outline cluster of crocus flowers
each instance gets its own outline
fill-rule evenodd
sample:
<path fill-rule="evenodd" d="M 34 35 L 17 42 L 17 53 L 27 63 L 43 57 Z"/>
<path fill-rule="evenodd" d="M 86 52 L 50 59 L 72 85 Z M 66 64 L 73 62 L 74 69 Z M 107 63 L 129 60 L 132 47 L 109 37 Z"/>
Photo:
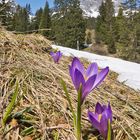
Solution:
<path fill-rule="evenodd" d="M 102 105 L 99 103 L 97 103 L 95 109 L 95 113 L 93 113 L 89 111 L 88 112 L 88 117 L 90 121 L 94 128 L 96 128 L 105 139 L 107 139 L 108 135 L 108 130 L 110 124 L 111 126 L 112 118 L 112 112 L 111 107 L 109 102 L 108 105 L 109 106 L 103 105 Z"/>
<path fill-rule="evenodd" d="M 107 75 L 109 71 L 109 67 L 107 67 L 103 69 L 99 72 L 97 63 L 93 63 L 89 65 L 89 66 L 86 71 L 83 65 L 78 58 L 74 57 L 72 63 L 69 67 L 69 70 L 71 78 L 76 90 L 77 90 L 78 95 L 77 102 L 77 115 L 74 114 L 73 117 L 75 118 L 74 125 L 75 127 L 77 140 L 81 140 L 81 107 L 85 99 L 90 92 L 94 89 L 101 84 L 101 83 L 105 78 Z M 76 119 L 75 117 L 76 115 Z"/>
<path fill-rule="evenodd" d="M 55 63 L 59 63 L 60 58 L 61 60 L 62 54 L 60 51 L 55 52 L 57 53 L 53 52 L 50 52 L 50 54 L 52 57 Z"/>
<path fill-rule="evenodd" d="M 69 70 L 71 78 L 76 90 L 79 91 L 80 86 L 81 87 L 82 95 L 81 104 L 82 104 L 87 95 L 95 88 L 99 85 L 100 85 L 103 80 L 104 80 L 107 75 L 109 71 L 109 67 L 107 67 L 103 69 L 99 72 L 98 71 L 98 67 L 97 63 L 92 63 L 87 69 L 86 71 L 84 67 L 82 64 L 79 60 L 79 59 L 75 57 L 72 62 L 71 66 L 69 66 Z"/>

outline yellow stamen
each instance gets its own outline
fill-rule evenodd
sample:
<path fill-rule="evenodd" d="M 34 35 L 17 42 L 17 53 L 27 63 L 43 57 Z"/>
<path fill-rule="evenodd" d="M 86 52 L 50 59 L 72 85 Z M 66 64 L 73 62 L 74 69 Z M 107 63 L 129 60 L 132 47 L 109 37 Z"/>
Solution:
<path fill-rule="evenodd" d="M 85 81 L 89 80 L 88 79 L 88 78 L 85 74 L 84 77 Z"/>
<path fill-rule="evenodd" d="M 101 121 L 102 115 L 103 114 L 99 114 L 98 117 L 99 123 Z"/>

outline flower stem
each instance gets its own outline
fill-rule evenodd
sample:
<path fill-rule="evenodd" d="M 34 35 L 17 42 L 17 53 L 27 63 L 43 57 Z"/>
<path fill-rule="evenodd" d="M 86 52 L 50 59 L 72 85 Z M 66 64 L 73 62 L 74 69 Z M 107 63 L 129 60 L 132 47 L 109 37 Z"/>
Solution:
<path fill-rule="evenodd" d="M 74 130 L 75 128 L 76 130 L 76 115 L 73 108 L 70 96 L 69 95 L 66 84 L 63 79 L 61 79 L 61 83 L 63 87 L 65 95 L 66 95 L 70 108 L 72 113 L 73 119 Z"/>
<path fill-rule="evenodd" d="M 77 129 L 77 133 L 76 131 L 77 135 L 77 140 L 81 140 L 81 102 L 82 92 L 81 91 L 82 87 L 80 87 L 80 89 L 78 93 L 78 98 L 77 111 L 77 118 L 76 122 L 78 123 L 76 125 Z"/>
<path fill-rule="evenodd" d="M 107 140 L 111 140 L 111 127 L 110 118 L 108 121 L 108 131 L 107 136 Z"/>

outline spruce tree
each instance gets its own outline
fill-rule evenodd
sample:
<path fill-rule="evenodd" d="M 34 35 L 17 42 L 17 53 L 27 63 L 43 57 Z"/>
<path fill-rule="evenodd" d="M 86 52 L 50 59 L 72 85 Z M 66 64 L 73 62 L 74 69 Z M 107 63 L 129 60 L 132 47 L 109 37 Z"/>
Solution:
<path fill-rule="evenodd" d="M 115 17 L 114 10 L 114 6 L 112 0 L 106 0 L 105 5 L 106 11 L 106 15 L 105 19 L 106 23 L 106 41 L 108 45 L 108 49 L 109 53 L 116 53 L 116 50 L 115 41 L 113 28 L 114 24 L 114 18 L 115 20 L 114 15 Z"/>
<path fill-rule="evenodd" d="M 26 4 L 25 8 L 26 8 L 28 15 L 31 15 L 31 8 L 30 4 Z"/>
<path fill-rule="evenodd" d="M 30 22 L 29 20 L 29 16 L 28 12 L 26 8 L 22 8 L 22 7 L 18 5 L 16 8 L 16 11 L 13 18 L 13 26 L 14 30 L 22 32 L 28 31 L 28 26 Z"/>
<path fill-rule="evenodd" d="M 127 29 L 126 23 L 127 24 L 126 22 L 127 20 L 125 16 L 123 14 L 123 9 L 124 8 L 120 7 L 118 13 L 118 14 L 115 21 L 115 38 L 116 42 L 121 42 L 125 35 L 124 35 Z"/>
<path fill-rule="evenodd" d="M 137 56 L 139 56 L 138 61 L 140 64 L 140 9 L 138 13 L 137 13 L 135 22 L 136 24 L 136 35 L 137 39 L 136 37 L 136 44 L 135 42 L 136 48 Z"/>
<path fill-rule="evenodd" d="M 39 29 L 40 24 L 43 11 L 43 9 L 41 7 L 40 9 L 36 11 L 35 18 L 35 29 Z"/>
<path fill-rule="evenodd" d="M 38 30 L 40 25 L 41 18 L 43 11 L 43 9 L 41 8 L 38 10 L 37 10 L 34 17 L 30 19 L 30 30 Z"/>
<path fill-rule="evenodd" d="M 49 29 L 51 25 L 51 21 L 50 12 L 48 1 L 47 0 L 42 14 L 40 24 L 39 29 Z M 49 33 L 50 35 L 49 31 L 41 31 L 40 33 L 45 36 L 49 37 Z"/>
<path fill-rule="evenodd" d="M 22 11 L 22 19 L 21 17 L 22 21 L 22 31 L 25 32 L 23 31 L 28 31 L 28 26 L 30 22 L 29 19 L 30 21 L 29 17 L 28 12 L 26 8 L 23 8 Z"/>
<path fill-rule="evenodd" d="M 106 15 L 106 11 L 105 4 L 103 1 L 101 5 L 99 8 L 99 16 L 97 17 L 95 29 L 96 38 L 94 39 L 96 39 L 96 43 L 101 43 L 103 40 L 105 43 L 106 39 L 105 41 L 106 35 L 106 20 L 105 22 Z"/>
<path fill-rule="evenodd" d="M 5 0 L 2 0 L 0 4 L 0 21 L 3 26 L 6 26 L 6 7 L 7 9 L 6 4 Z"/>
<path fill-rule="evenodd" d="M 106 43 L 108 45 L 108 49 L 109 53 L 116 53 L 115 39 L 114 34 L 114 18 L 115 20 L 114 13 L 114 6 L 112 0 L 105 0 L 105 2 L 103 1 L 99 9 L 99 13 L 100 13 L 99 17 L 97 18 L 96 31 L 96 42 L 98 43 L 102 41 Z"/>
<path fill-rule="evenodd" d="M 70 0 L 65 1 L 65 3 L 60 3 L 62 2 L 61 0 L 58 2 L 57 0 L 58 8 L 57 6 L 58 10 L 60 7 L 61 11 L 61 12 L 55 15 L 55 24 L 54 28 L 55 28 L 54 32 L 55 32 L 56 41 L 60 44 L 64 46 L 72 48 L 76 48 L 77 46 L 77 40 L 79 43 L 81 47 L 85 40 L 85 21 L 82 15 L 82 10 L 80 8 L 80 4 L 79 0 L 74 0 L 68 1 Z M 67 5 L 67 8 L 64 8 L 63 5 Z M 65 11 L 62 11 L 63 10 Z"/>
<path fill-rule="evenodd" d="M 139 45 L 138 47 L 139 33 L 140 19 L 138 15 L 139 6 L 138 4 L 138 0 L 126 0 L 128 1 L 124 1 L 122 5 L 125 10 L 128 10 L 126 14 L 127 14 L 127 19 L 125 20 L 127 20 L 125 25 L 125 29 L 127 26 L 127 28 L 126 32 L 123 33 L 127 34 L 123 37 L 122 41 L 124 41 L 120 44 L 123 46 L 122 49 L 123 50 L 121 56 L 122 57 L 125 59 L 130 60 L 137 61 L 139 59 L 139 61 L 140 63 L 140 58 L 139 58 L 138 57 Z"/>
<path fill-rule="evenodd" d="M 3 25 L 6 29 L 11 30 L 13 29 L 11 29 L 12 25 L 12 21 L 11 23 L 12 19 L 14 10 L 13 8 L 15 5 L 14 1 L 12 0 L 7 1 L 5 0 L 1 0 L 0 5 L 0 19 L 1 25 Z"/>

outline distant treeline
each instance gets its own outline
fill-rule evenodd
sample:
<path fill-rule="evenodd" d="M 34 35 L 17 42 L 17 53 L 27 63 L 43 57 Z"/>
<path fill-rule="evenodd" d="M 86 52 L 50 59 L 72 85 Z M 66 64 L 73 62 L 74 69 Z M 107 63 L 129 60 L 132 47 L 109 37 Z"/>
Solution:
<path fill-rule="evenodd" d="M 102 42 L 108 45 L 108 51 L 111 53 L 117 53 L 119 57 L 123 58 L 123 59 L 135 61 L 140 62 L 140 7 L 139 9 L 140 1 L 138 0 L 124 0 L 122 4 L 119 9 L 118 14 L 119 15 L 115 16 L 114 8 L 113 6 L 113 2 L 110 0 L 105 0 L 107 1 L 103 2 L 99 9 L 99 12 L 100 14 L 96 20 L 96 25 L 95 29 L 96 37 L 96 43 L 100 43 Z"/>
<path fill-rule="evenodd" d="M 55 0 L 54 3 L 54 8 L 50 9 L 49 5 L 47 0 L 44 8 L 41 8 L 36 11 L 35 15 L 32 15 L 31 10 L 30 4 L 26 4 L 25 8 L 20 6 L 21 5 L 16 5 L 13 1 L 6 4 L 5 0 L 2 1 L 4 2 L 0 4 L 0 9 L 5 6 L 5 7 L 0 14 L 0 15 L 4 15 L 1 18 L 1 22 L 3 26 L 4 26 L 9 30 L 13 31 L 29 33 L 28 31 L 30 31 L 35 30 L 33 31 L 39 30 L 39 33 L 54 41 L 58 44 L 73 48 L 75 48 L 77 44 L 77 40 L 78 41 L 80 45 L 84 44 L 85 36 L 85 32 L 86 26 L 85 20 L 82 15 L 82 11 L 80 8 L 80 2 L 77 0 L 70 0 L 72 1 L 67 0 L 63 1 L 64 0 Z M 50 30 L 40 30 L 42 29 L 52 29 Z"/>
<path fill-rule="evenodd" d="M 8 30 L 28 33 L 28 31 L 35 31 L 39 30 L 39 33 L 56 42 L 57 44 L 73 48 L 77 48 L 77 40 L 82 49 L 83 44 L 88 43 L 92 43 L 93 38 L 90 34 L 86 32 L 86 29 L 93 30 L 95 31 L 95 35 L 94 39 L 97 44 L 106 44 L 108 47 L 108 52 L 112 54 L 116 54 L 120 57 L 124 59 L 133 61 L 140 62 L 140 10 L 139 6 L 140 4 L 140 0 L 124 0 L 120 7 L 117 15 L 115 15 L 114 5 L 112 0 L 105 0 L 101 5 L 99 9 L 99 16 L 96 18 L 89 18 L 83 16 L 83 12 L 80 8 L 80 0 L 54 0 L 54 8 L 50 9 L 47 0 L 44 7 L 37 10 L 34 16 L 33 14 L 32 16 L 30 4 L 26 4 L 25 8 L 20 6 L 21 5 L 16 5 L 13 0 L 12 0 L 7 3 L 3 0 L 0 4 L 0 18 L 1 24 L 7 28 Z M 52 29 L 50 30 L 40 30 L 42 29 Z"/>
<path fill-rule="evenodd" d="M 10 1 L 7 3 L 3 0 L 1 4 L 0 5 L 0 9 L 2 9 L 1 13 L 0 11 L 1 19 L 1 24 L 7 28 L 8 30 L 13 31 L 21 32 L 25 32 L 25 33 L 29 31 L 41 29 L 49 29 L 51 25 L 50 9 L 49 8 L 48 2 L 46 2 L 44 9 L 40 8 L 40 9 L 36 11 L 35 15 L 34 16 L 31 12 L 31 8 L 30 4 L 26 4 L 25 7 L 21 7 L 20 5 L 17 5 L 13 2 L 15 1 Z M 45 36 L 48 36 L 48 31 L 43 30 L 39 30 L 41 31 L 40 33 Z M 3 6 L 3 10 L 2 8 Z"/>

